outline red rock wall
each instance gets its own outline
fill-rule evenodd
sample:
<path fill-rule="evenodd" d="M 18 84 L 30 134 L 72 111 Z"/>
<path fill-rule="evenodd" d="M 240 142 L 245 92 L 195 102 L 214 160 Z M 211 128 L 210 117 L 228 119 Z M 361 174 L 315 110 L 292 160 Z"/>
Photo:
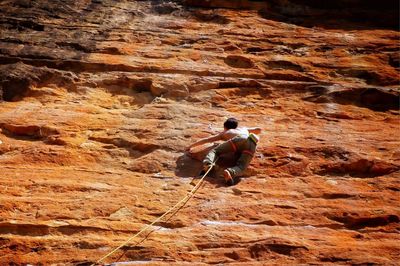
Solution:
<path fill-rule="evenodd" d="M 103 263 L 164 265 L 207 264 L 258 265 L 394 265 L 400 260 L 399 235 L 400 152 L 399 145 L 399 32 L 380 24 L 338 18 L 313 2 L 286 1 L 290 8 L 250 9 L 264 3 L 240 1 L 245 9 L 213 9 L 193 7 L 180 1 L 36 1 L 20 0 L 0 2 L 0 241 L 0 265 L 89 265 L 97 261 L 161 215 L 193 189 L 191 182 L 201 168 L 201 163 L 185 154 L 185 148 L 197 140 L 220 131 L 226 117 L 238 117 L 242 126 L 263 128 L 255 156 L 239 183 L 232 187 L 225 186 L 220 171 L 232 161 L 222 160 L 187 205 L 174 215 L 149 228 L 145 233 L 105 259 Z M 387 16 L 387 12 L 377 9 L 376 15 Z M 200 150 L 195 156 L 198 160 L 206 152 Z M 233 1 L 212 2 L 232 5 Z M 195 1 L 199 4 L 212 1 Z"/>

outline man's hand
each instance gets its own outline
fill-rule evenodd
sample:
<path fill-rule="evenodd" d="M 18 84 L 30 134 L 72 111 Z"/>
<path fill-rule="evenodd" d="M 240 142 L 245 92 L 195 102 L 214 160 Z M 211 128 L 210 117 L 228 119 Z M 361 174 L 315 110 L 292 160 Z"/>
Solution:
<path fill-rule="evenodd" d="M 261 133 L 262 129 L 259 127 L 255 127 L 251 128 L 247 128 L 247 129 L 250 133 L 259 134 Z"/>

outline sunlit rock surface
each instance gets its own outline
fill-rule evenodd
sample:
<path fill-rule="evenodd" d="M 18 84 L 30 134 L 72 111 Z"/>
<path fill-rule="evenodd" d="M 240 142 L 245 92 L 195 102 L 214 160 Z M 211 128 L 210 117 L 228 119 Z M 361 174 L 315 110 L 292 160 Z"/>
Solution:
<path fill-rule="evenodd" d="M 18 1 L 0 1 L 0 189 L 0 265 L 91 265 L 157 218 L 186 195 L 193 188 L 191 182 L 201 169 L 201 162 L 184 155 L 185 148 L 196 140 L 219 131 L 226 117 L 238 117 L 242 126 L 258 126 L 263 128 L 256 154 L 244 177 L 233 187 L 225 187 L 219 170 L 212 173 L 191 200 L 173 217 L 164 220 L 104 260 L 103 263 L 123 262 L 127 264 L 176 265 L 228 264 L 237 265 L 396 265 L 400 259 L 399 216 L 400 173 L 399 60 L 398 4 L 390 1 L 364 1 L 365 6 L 356 6 L 361 1 L 335 1 L 338 6 L 321 6 L 315 1 L 246 1 Z M 196 158 L 200 160 L 204 153 L 199 151 Z M 343 5 L 349 8 L 338 15 Z"/>

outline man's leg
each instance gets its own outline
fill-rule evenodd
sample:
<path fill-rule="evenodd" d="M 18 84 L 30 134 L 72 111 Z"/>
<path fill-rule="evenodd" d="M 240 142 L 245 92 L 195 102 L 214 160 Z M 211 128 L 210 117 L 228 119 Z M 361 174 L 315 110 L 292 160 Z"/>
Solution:
<path fill-rule="evenodd" d="M 249 140 L 248 139 L 244 147 L 242 147 L 241 154 L 239 158 L 236 163 L 236 166 L 229 168 L 224 171 L 224 176 L 225 180 L 228 185 L 234 185 L 234 178 L 241 175 L 247 168 L 251 161 L 254 155 L 256 148 L 256 144 L 253 142 Z"/>
<path fill-rule="evenodd" d="M 235 152 L 235 147 L 233 143 L 229 140 L 219 145 L 213 149 L 208 153 L 203 161 L 203 164 L 207 170 L 212 163 L 217 159 L 215 158 L 219 156 L 222 154 L 233 152 Z"/>
<path fill-rule="evenodd" d="M 237 162 L 235 167 L 229 168 L 225 170 L 228 171 L 232 178 L 234 178 L 241 175 L 247 168 L 251 161 L 253 157 L 253 154 L 249 153 L 251 152 L 246 152 L 242 153 Z"/>

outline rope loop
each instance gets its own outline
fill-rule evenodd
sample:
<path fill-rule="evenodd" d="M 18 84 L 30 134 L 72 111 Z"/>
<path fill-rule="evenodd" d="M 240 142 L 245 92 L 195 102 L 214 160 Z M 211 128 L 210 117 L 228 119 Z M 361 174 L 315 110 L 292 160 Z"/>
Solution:
<path fill-rule="evenodd" d="M 92 266 L 97 265 L 105 259 L 113 254 L 120 249 L 126 245 L 145 231 L 152 226 L 161 220 L 168 214 L 172 212 L 176 207 L 177 209 L 172 215 L 169 219 L 179 211 L 187 202 L 197 191 L 202 183 L 204 179 L 211 170 L 215 165 L 218 159 L 218 157 L 210 166 L 206 172 L 201 178 L 199 182 L 196 185 L 191 191 L 187 193 L 187 195 L 172 207 L 166 211 L 166 212 L 156 219 L 151 223 L 145 226 L 137 233 L 129 238 L 124 242 L 120 245 L 91 265 Z M 177 207 L 182 204 L 183 205 L 178 208 Z"/>

